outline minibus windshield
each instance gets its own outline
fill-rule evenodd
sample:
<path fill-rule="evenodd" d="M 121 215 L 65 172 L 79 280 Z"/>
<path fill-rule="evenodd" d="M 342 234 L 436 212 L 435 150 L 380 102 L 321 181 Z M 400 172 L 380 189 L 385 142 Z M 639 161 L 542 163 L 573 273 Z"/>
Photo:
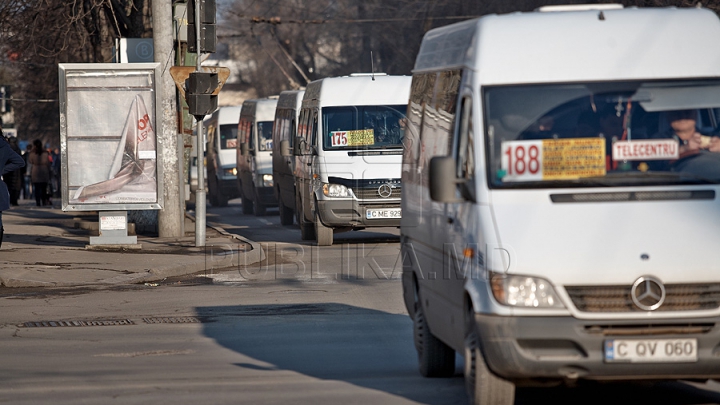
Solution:
<path fill-rule="evenodd" d="M 356 106 L 322 107 L 323 146 L 325 150 L 390 149 L 402 148 L 402 139 L 404 135 L 406 124 L 405 112 L 408 105 L 386 105 L 382 106 Z"/>
<path fill-rule="evenodd" d="M 238 129 L 237 124 L 224 124 L 220 126 L 220 143 L 221 149 L 232 149 L 236 148 L 237 144 L 237 131 Z"/>
<path fill-rule="evenodd" d="M 488 151 L 488 174 L 492 188 L 620 186 L 684 184 L 720 184 L 720 79 L 704 80 L 610 82 L 486 87 L 484 91 L 486 140 Z"/>
<path fill-rule="evenodd" d="M 261 121 L 257 123 L 258 133 L 259 151 L 272 151 L 272 137 L 273 121 Z"/>

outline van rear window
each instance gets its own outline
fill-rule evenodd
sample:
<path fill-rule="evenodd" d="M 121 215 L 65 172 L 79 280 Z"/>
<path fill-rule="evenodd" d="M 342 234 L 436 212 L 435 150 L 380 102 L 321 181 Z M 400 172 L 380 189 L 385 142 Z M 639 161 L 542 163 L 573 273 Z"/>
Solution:
<path fill-rule="evenodd" d="M 383 106 L 357 106 L 323 107 L 322 112 L 323 144 L 324 150 L 351 149 L 371 149 L 402 148 L 402 139 L 404 135 L 406 122 L 405 113 L 407 105 L 385 105 Z"/>
<path fill-rule="evenodd" d="M 720 80 L 680 81 L 646 81 L 489 87 L 484 90 L 489 179 L 492 187 L 579 187 L 680 184 L 720 184 Z"/>

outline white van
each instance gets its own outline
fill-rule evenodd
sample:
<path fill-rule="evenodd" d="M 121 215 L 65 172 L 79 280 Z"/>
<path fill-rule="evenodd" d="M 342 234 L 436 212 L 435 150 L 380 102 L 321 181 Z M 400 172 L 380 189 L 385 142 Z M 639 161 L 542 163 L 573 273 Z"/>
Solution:
<path fill-rule="evenodd" d="M 400 206 L 402 145 L 411 78 L 407 76 L 390 76 L 382 74 L 354 74 L 350 76 L 319 79 L 308 84 L 303 98 L 297 138 L 294 147 L 296 157 L 295 174 L 298 196 L 296 206 L 302 239 L 307 240 L 315 238 L 318 245 L 333 245 L 333 232 L 372 227 L 399 226 L 401 214 Z"/>
<path fill-rule="evenodd" d="M 625 9 L 614 4 L 579 7 L 544 8 L 535 12 L 492 15 L 432 30 L 425 35 L 414 67 L 403 168 L 401 244 L 404 300 L 413 323 L 421 374 L 428 376 L 448 376 L 454 373 L 455 353 L 464 354 L 466 384 L 473 404 L 512 404 L 516 384 L 570 382 L 578 380 L 703 379 L 720 377 L 720 152 L 720 47 L 720 20 L 713 12 L 699 8 Z"/>
<path fill-rule="evenodd" d="M 237 185 L 242 201 L 242 208 L 244 215 L 253 213 L 258 216 L 266 215 L 267 206 L 275 206 L 277 202 L 273 190 L 272 159 L 272 130 L 277 98 L 273 98 L 244 100 L 239 119 L 238 129 L 239 139 L 237 151 Z"/>
<path fill-rule="evenodd" d="M 273 143 L 273 175 L 275 196 L 278 202 L 281 225 L 292 225 L 295 212 L 295 199 L 296 195 L 294 173 L 295 161 L 290 152 L 297 133 L 297 126 L 304 90 L 282 91 L 279 96 L 275 114 L 272 137 Z M 281 145 L 285 145 L 285 154 L 281 149 Z"/>
<path fill-rule="evenodd" d="M 208 198 L 212 206 L 227 206 L 229 200 L 238 196 L 236 169 L 236 157 L 238 121 L 241 107 L 237 106 L 220 107 L 209 117 L 204 120 L 204 126 L 206 133 L 207 144 L 206 148 L 207 170 L 207 180 Z"/>

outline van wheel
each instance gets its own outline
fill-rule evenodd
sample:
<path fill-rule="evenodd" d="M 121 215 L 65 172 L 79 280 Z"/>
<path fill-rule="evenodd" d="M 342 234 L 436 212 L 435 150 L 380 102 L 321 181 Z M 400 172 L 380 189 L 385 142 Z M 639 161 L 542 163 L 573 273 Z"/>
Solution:
<path fill-rule="evenodd" d="M 217 192 L 217 194 L 215 198 L 217 207 L 226 207 L 228 204 L 228 200 L 229 200 L 228 196 L 224 195 L 220 189 L 218 187 Z"/>
<path fill-rule="evenodd" d="M 210 177 L 207 182 L 207 196 L 208 200 L 213 207 L 217 206 L 217 199 L 216 195 L 217 189 Z"/>
<path fill-rule="evenodd" d="M 499 405 L 512 405 L 514 402 L 515 388 L 514 384 L 497 376 L 490 371 L 487 366 L 480 345 L 480 338 L 473 320 L 466 320 L 466 324 L 469 325 L 466 334 L 464 345 L 464 360 L 465 366 L 464 375 L 466 388 L 470 404 L 475 405 L 484 405 L 488 404 Z"/>
<path fill-rule="evenodd" d="M 421 303 L 417 301 L 413 321 L 414 342 L 418 356 L 420 373 L 425 377 L 450 377 L 454 375 L 455 369 L 455 351 L 446 344 L 435 337 L 429 330 Z"/>
<path fill-rule="evenodd" d="M 315 224 L 314 222 L 316 241 L 318 246 L 331 246 L 333 243 L 333 229 L 324 225 L 321 221 L 319 216 L 316 211 L 315 218 Z"/>
<path fill-rule="evenodd" d="M 218 181 L 216 177 L 213 176 L 209 178 L 208 190 L 209 188 L 209 199 L 212 206 L 217 207 L 224 207 L 228 205 L 228 197 L 223 194 Z"/>
<path fill-rule="evenodd" d="M 254 203 L 254 212 L 255 216 L 265 216 L 267 213 L 267 207 L 265 204 L 261 203 L 259 198 L 256 193 L 256 199 Z"/>
<path fill-rule="evenodd" d="M 315 239 L 315 231 L 314 227 L 312 223 L 306 222 L 303 209 L 301 203 L 301 199 L 298 193 L 296 200 L 296 209 L 297 221 L 300 228 L 302 240 L 311 240 Z"/>
<path fill-rule="evenodd" d="M 242 196 L 241 200 L 242 206 L 242 213 L 246 215 L 248 215 L 252 214 L 254 210 L 253 205 L 253 201 L 243 196 Z"/>
<path fill-rule="evenodd" d="M 281 198 L 278 198 L 279 208 L 279 213 L 281 225 L 287 226 L 293 224 L 293 220 L 294 212 L 283 204 Z"/>

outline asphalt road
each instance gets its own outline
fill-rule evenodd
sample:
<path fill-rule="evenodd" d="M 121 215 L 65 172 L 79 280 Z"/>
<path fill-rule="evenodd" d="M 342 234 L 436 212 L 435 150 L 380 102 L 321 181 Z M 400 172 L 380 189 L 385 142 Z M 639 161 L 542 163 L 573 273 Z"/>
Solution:
<path fill-rule="evenodd" d="M 248 268 L 234 266 L 209 269 L 198 276 L 169 280 L 157 285 L 135 285 L 103 290 L 11 290 L 0 298 L 0 403 L 56 404 L 103 403 L 142 404 L 156 403 L 191 404 L 467 404 L 460 357 L 453 378 L 426 379 L 419 376 L 412 338 L 412 325 L 402 303 L 399 273 L 393 271 L 398 255 L 397 229 L 339 234 L 337 246 L 316 248 L 301 240 L 297 228 L 280 226 L 277 216 L 256 217 L 240 215 L 237 204 L 224 208 L 208 210 L 208 218 L 229 230 L 265 243 L 269 252 L 308 251 L 308 256 L 268 254 L 268 261 Z M 720 404 L 720 384 L 675 382 L 614 384 L 586 382 L 573 387 L 518 388 L 516 404 Z"/>

